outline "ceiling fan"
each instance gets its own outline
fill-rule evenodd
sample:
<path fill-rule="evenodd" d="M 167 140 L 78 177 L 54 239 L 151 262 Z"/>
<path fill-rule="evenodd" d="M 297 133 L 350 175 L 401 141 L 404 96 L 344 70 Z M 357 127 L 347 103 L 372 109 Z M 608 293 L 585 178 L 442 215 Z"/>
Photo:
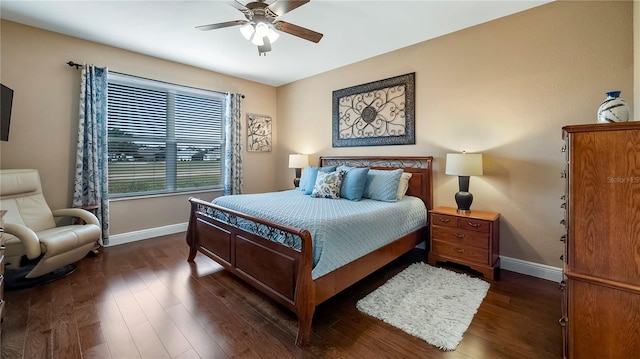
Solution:
<path fill-rule="evenodd" d="M 271 44 L 276 41 L 279 36 L 275 29 L 304 39 L 318 44 L 323 34 L 283 21 L 277 20 L 277 17 L 293 10 L 309 2 L 311 0 L 278 0 L 268 5 L 265 0 L 259 0 L 250 2 L 245 5 L 236 0 L 232 0 L 228 2 L 245 15 L 246 20 L 236 20 L 206 25 L 196 26 L 198 30 L 206 31 L 234 26 L 241 26 L 240 30 L 243 36 L 257 46 L 259 55 L 264 55 L 271 50 Z"/>

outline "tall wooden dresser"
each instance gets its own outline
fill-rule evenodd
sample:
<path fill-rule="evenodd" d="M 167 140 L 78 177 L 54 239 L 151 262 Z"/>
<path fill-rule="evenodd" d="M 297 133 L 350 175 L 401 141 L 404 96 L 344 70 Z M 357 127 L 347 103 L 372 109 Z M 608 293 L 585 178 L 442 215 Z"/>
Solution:
<path fill-rule="evenodd" d="M 562 222 L 566 227 L 567 233 L 562 238 L 566 243 L 563 258 L 563 316 L 560 321 L 563 328 L 564 358 L 640 358 L 640 122 L 622 123 L 566 126 L 563 131 L 567 164 L 563 175 L 566 179 L 566 194 L 563 198 L 566 218 Z"/>

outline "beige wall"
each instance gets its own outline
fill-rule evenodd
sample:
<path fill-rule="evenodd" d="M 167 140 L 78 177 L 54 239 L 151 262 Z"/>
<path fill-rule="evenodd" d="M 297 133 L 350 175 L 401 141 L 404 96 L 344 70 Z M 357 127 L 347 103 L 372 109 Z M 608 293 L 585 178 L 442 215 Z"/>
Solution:
<path fill-rule="evenodd" d="M 190 86 L 224 92 L 239 92 L 246 95 L 243 105 L 243 112 L 271 115 L 276 123 L 276 89 L 272 87 L 95 43 L 2 20 L 1 25 L 1 82 L 15 91 L 9 141 L 0 143 L 0 168 L 36 168 L 40 170 L 45 194 L 51 208 L 61 208 L 71 205 L 78 118 L 78 104 L 80 72 L 64 64 L 69 60 L 108 67 L 113 71 Z M 111 202 L 111 235 L 187 222 L 188 218 L 188 194 Z M 244 153 L 245 168 L 244 187 L 245 192 L 262 192 L 274 189 L 273 169 L 275 162 L 275 152 L 265 153 Z M 190 194 L 202 198 L 213 198 L 213 193 Z"/>
<path fill-rule="evenodd" d="M 431 155 L 435 156 L 434 175 L 435 205 L 455 206 L 454 194 L 457 190 L 457 178 L 443 174 L 445 153 L 463 151 L 484 153 L 485 176 L 471 178 L 470 190 L 475 195 L 472 208 L 502 212 L 501 233 L 501 255 L 554 266 L 562 266 L 559 258 L 563 251 L 559 238 L 563 234 L 561 200 L 565 188 L 559 174 L 563 169 L 561 127 L 565 125 L 596 122 L 596 112 L 607 90 L 619 89 L 632 108 L 633 76 L 632 2 L 555 2 L 549 4 L 286 85 L 278 88 L 279 144 L 278 168 L 286 168 L 286 154 L 298 152 L 311 154 L 315 160 L 319 155 L 374 154 L 397 155 Z M 335 148 L 331 144 L 331 91 L 411 72 L 416 72 L 416 144 L 403 146 Z M 290 173 L 277 172 L 277 185 L 284 189 L 290 182 Z"/>

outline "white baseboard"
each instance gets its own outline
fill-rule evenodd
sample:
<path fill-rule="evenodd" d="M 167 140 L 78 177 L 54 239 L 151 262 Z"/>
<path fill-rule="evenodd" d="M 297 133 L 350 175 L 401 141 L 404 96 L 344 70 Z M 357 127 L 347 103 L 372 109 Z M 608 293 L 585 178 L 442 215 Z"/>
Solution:
<path fill-rule="evenodd" d="M 562 280 L 562 268 L 555 267 L 503 256 L 500 256 L 501 262 L 500 266 L 503 269 L 552 281 L 559 282 Z M 156 237 L 166 235 L 178 233 L 187 231 L 188 222 L 125 233 L 110 236 L 108 247 Z M 424 248 L 424 243 L 421 248 Z"/>
<path fill-rule="evenodd" d="M 503 256 L 500 256 L 500 267 L 503 269 L 519 273 L 552 281 L 559 282 L 562 280 L 562 268 L 541 264 L 522 260 Z"/>
<path fill-rule="evenodd" d="M 109 241 L 107 247 L 128 243 L 160 236 L 178 233 L 187 231 L 188 222 L 176 224 L 153 228 L 137 231 L 113 235 L 109 235 Z"/>

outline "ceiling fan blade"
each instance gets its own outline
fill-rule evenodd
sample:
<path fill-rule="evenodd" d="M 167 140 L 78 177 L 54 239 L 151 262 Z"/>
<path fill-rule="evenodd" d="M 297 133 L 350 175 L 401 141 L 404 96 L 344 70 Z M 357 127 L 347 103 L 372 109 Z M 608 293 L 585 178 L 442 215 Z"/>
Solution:
<path fill-rule="evenodd" d="M 243 4 L 236 0 L 228 0 L 229 5 L 230 5 L 244 14 L 247 19 L 250 19 L 253 15 L 253 14 L 252 10 L 248 8 Z"/>
<path fill-rule="evenodd" d="M 228 3 L 235 8 L 241 11 L 247 10 L 246 6 L 238 1 L 236 0 L 229 0 Z"/>
<path fill-rule="evenodd" d="M 276 29 L 307 40 L 316 43 L 320 41 L 323 36 L 323 34 L 287 22 L 281 21 L 277 21 L 273 23 L 273 24 Z"/>
<path fill-rule="evenodd" d="M 202 31 L 207 31 L 217 29 L 234 26 L 243 25 L 247 23 L 249 21 L 245 20 L 236 20 L 232 21 L 229 21 L 220 23 L 205 25 L 197 26 L 196 28 Z"/>
<path fill-rule="evenodd" d="M 311 0 L 277 0 L 268 6 L 268 9 L 278 16 L 280 16 L 297 8 L 298 7 L 303 5 L 309 2 Z"/>

